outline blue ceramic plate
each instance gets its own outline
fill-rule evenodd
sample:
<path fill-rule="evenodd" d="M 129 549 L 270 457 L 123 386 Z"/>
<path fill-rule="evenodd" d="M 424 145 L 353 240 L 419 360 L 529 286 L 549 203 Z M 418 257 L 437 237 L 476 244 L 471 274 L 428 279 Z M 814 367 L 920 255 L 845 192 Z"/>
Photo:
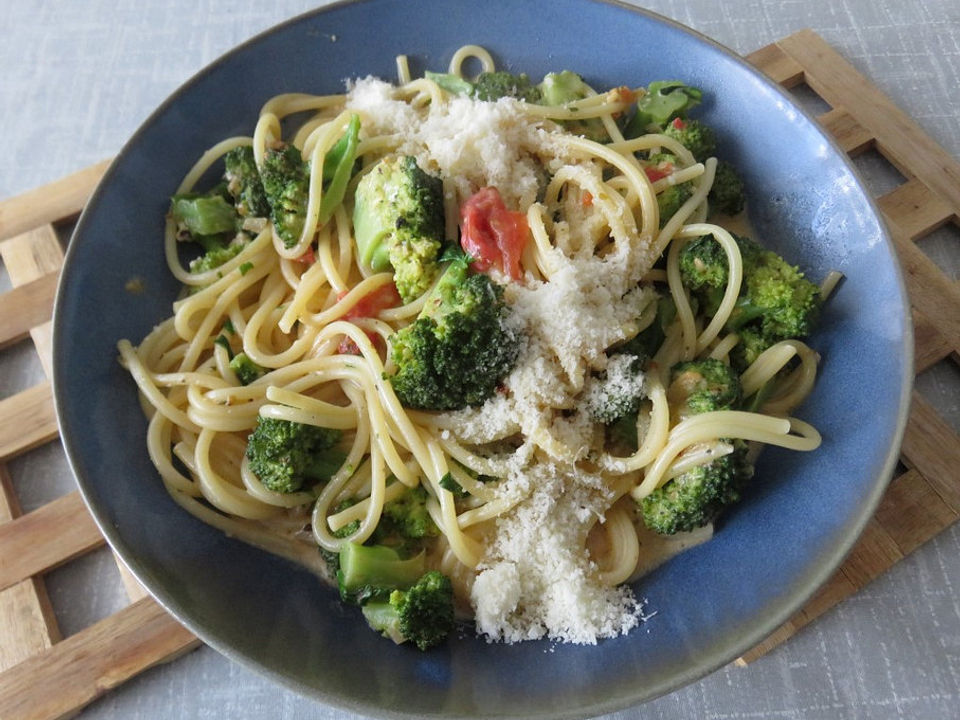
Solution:
<path fill-rule="evenodd" d="M 63 439 L 84 496 L 111 545 L 165 607 L 210 645 L 310 697 L 359 712 L 391 716 L 578 717 L 613 711 L 675 689 L 728 662 L 777 627 L 828 577 L 854 542 L 882 494 L 903 431 L 911 377 L 911 335 L 902 282 L 889 240 L 871 203 L 842 153 L 785 94 L 729 51 L 677 24 L 627 6 L 587 0 L 553 0 L 545 26 L 539 4 L 492 0 L 485 2 L 370 0 L 332 6 L 290 21 L 237 48 L 194 77 L 155 112 L 121 151 L 86 209 L 67 252 L 55 314 L 55 388 Z M 724 520 L 714 540 L 667 563 L 636 587 L 657 614 L 632 634 L 591 647 L 552 646 L 545 642 L 495 646 L 467 634 L 428 654 L 386 642 L 368 629 L 357 610 L 339 605 L 335 592 L 295 566 L 225 537 L 182 511 L 170 500 L 144 450 L 145 425 L 133 383 L 115 360 L 118 338 L 140 339 L 169 312 L 179 288 L 167 272 L 162 249 L 162 221 L 171 192 L 197 157 L 219 138 L 251 131 L 262 101 L 280 92 L 340 92 L 344 79 L 371 74 L 394 79 L 396 54 L 409 53 L 414 71 L 444 68 L 455 48 L 467 43 L 486 45 L 504 67 L 536 77 L 553 70 L 575 69 L 597 87 L 680 78 L 707 91 L 703 114 L 723 138 L 723 152 L 743 170 L 750 194 L 750 215 L 759 237 L 819 278 L 832 268 L 847 274 L 811 343 L 823 354 L 822 375 L 811 399 L 798 414 L 819 427 L 825 442 L 816 453 L 764 452 L 753 493 Z M 146 293 L 131 296 L 123 287 L 131 277 L 143 277 Z"/>

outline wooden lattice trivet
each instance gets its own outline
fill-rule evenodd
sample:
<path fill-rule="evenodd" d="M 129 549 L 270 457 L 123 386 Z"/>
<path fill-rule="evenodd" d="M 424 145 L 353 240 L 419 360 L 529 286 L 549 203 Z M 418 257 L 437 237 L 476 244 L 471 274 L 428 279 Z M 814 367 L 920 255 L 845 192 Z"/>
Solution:
<path fill-rule="evenodd" d="M 131 605 L 68 638 L 62 638 L 44 588 L 43 574 L 105 543 L 76 491 L 21 516 L 5 462 L 58 436 L 49 380 L 0 401 L 0 718 L 10 720 L 67 718 L 94 699 L 147 668 L 173 658 L 200 643 L 148 596 L 120 565 Z M 819 119 L 851 156 L 873 147 L 905 176 L 907 182 L 878 199 L 905 269 L 916 324 L 916 368 L 918 373 L 947 357 L 960 362 L 960 290 L 913 243 L 948 222 L 960 224 L 960 165 L 812 31 L 803 31 L 749 55 L 749 60 L 786 88 L 805 83 L 833 108 Z M 960 439 L 925 401 L 915 394 L 901 457 L 908 470 L 894 479 L 875 517 L 843 566 L 801 611 L 771 636 L 736 662 L 743 664 L 767 652 L 945 528 L 960 516 Z M 63 255 L 53 225 L 75 218 L 106 169 L 105 162 L 51 184 L 0 203 L 0 255 L 14 288 L 0 297 L 0 348 L 31 337 L 45 372 L 50 376 L 50 322 L 55 286 Z"/>

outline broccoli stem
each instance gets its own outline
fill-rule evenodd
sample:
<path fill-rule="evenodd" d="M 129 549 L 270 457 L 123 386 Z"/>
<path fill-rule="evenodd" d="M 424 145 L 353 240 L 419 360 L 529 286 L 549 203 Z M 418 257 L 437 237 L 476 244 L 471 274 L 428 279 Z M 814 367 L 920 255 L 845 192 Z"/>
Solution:
<path fill-rule="evenodd" d="M 186 194 L 173 196 L 171 206 L 171 216 L 179 223 L 183 224 L 195 239 L 204 236 L 212 236 L 234 231 L 237 224 L 237 216 L 235 208 L 231 205 L 220 195 L 206 196 L 199 196 Z"/>
<path fill-rule="evenodd" d="M 334 211 L 342 202 L 351 176 L 356 157 L 359 140 L 360 120 L 358 114 L 353 114 L 344 134 L 326 155 L 323 165 L 323 179 L 325 183 L 329 183 L 324 190 L 319 209 L 318 222 L 322 225 L 328 222 Z"/>

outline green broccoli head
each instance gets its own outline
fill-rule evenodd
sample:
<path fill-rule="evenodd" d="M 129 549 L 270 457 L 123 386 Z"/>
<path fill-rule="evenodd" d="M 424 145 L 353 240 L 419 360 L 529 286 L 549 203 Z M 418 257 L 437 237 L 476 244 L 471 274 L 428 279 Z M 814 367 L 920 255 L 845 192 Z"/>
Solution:
<path fill-rule="evenodd" d="M 759 356 L 763 352 L 773 344 L 769 341 L 760 328 L 748 325 L 738 329 L 739 342 L 731 352 L 731 362 L 735 367 L 744 369 L 750 366 Z"/>
<path fill-rule="evenodd" d="M 476 99 L 484 101 L 495 101 L 503 97 L 509 97 L 535 104 L 541 101 L 541 91 L 539 87 L 532 84 L 528 76 L 524 73 L 515 75 L 507 71 L 495 71 L 493 72 L 481 72 L 473 83 L 472 94 Z"/>
<path fill-rule="evenodd" d="M 481 72 L 473 82 L 453 73 L 440 73 L 427 71 L 425 77 L 435 82 L 450 93 L 483 101 L 495 101 L 505 97 L 509 97 L 535 104 L 541 103 L 541 92 L 539 87 L 532 84 L 528 76 L 522 73 L 515 75 L 507 71 Z"/>
<path fill-rule="evenodd" d="M 267 217 L 271 209 L 256 164 L 252 146 L 246 145 L 235 148 L 224 155 L 225 172 L 224 177 L 227 184 L 227 189 L 234 200 L 235 207 L 240 217 Z"/>
<path fill-rule="evenodd" d="M 571 71 L 565 70 L 558 73 L 548 73 L 538 87 L 542 96 L 542 104 L 552 106 L 562 106 L 589 96 L 590 89 L 581 76 Z M 609 140 L 609 136 L 600 118 L 587 118 L 580 120 L 564 120 L 559 123 L 573 134 L 580 135 L 597 142 L 605 142 Z"/>
<path fill-rule="evenodd" d="M 703 359 L 678 363 L 671 368 L 671 383 L 667 391 L 671 406 L 678 408 L 678 415 L 683 416 L 713 411 L 733 409 L 739 405 L 742 393 L 738 372 L 720 360 L 711 358 Z"/>
<path fill-rule="evenodd" d="M 631 415 L 635 418 L 642 398 L 643 384 L 642 359 L 638 356 L 618 352 L 609 358 L 606 370 L 596 376 L 591 378 L 584 390 L 584 400 L 587 411 L 595 421 L 608 425 L 627 415 Z"/>
<path fill-rule="evenodd" d="M 729 274 L 727 256 L 722 246 L 712 236 L 706 235 L 690 241 L 684 245 L 679 256 L 679 268 L 684 286 L 693 291 L 712 289 L 724 289 L 727 283 Z"/>
<path fill-rule="evenodd" d="M 423 651 L 442 643 L 453 629 L 455 623 L 453 590 L 450 578 L 437 571 L 428 571 L 408 590 L 396 590 L 391 592 L 387 601 L 369 602 L 362 607 L 363 615 L 372 628 L 397 643 L 411 642 Z"/>
<path fill-rule="evenodd" d="M 750 364 L 761 352 L 777 342 L 790 338 L 804 337 L 811 332 L 819 314 L 820 302 L 819 287 L 807 280 L 802 272 L 774 252 L 763 248 L 748 238 L 734 235 L 743 260 L 743 278 L 737 303 L 725 327 L 730 332 L 737 332 L 742 339 L 731 355 L 738 370 Z M 689 288 L 707 313 L 713 313 L 718 306 L 728 279 L 728 267 L 725 253 L 719 243 L 710 236 L 703 236 L 685 245 L 679 257 L 682 282 Z"/>
<path fill-rule="evenodd" d="M 308 481 L 322 481 L 328 479 L 342 464 L 345 455 L 336 447 L 342 434 L 339 430 L 324 428 L 278 419 L 258 417 L 257 426 L 249 437 L 246 453 L 252 471 L 269 491 L 285 493 L 297 492 Z"/>
<path fill-rule="evenodd" d="M 208 194 L 186 193 L 172 196 L 169 214 L 176 223 L 182 237 L 206 245 L 206 241 L 222 241 L 226 235 L 232 236 L 236 231 L 238 224 L 238 217 L 235 209 L 216 188 Z"/>
<path fill-rule="evenodd" d="M 676 305 L 670 295 L 665 295 L 657 299 L 657 311 L 653 322 L 643 330 L 629 340 L 617 347 L 615 351 L 634 355 L 638 357 L 644 362 L 652 358 L 664 342 L 668 328 L 673 323 L 676 316 Z"/>
<path fill-rule="evenodd" d="M 398 331 L 392 338 L 392 357 L 397 370 L 390 379 L 397 396 L 406 407 L 434 410 L 453 410 L 480 404 L 493 395 L 498 385 L 512 368 L 519 353 L 520 338 L 505 327 L 504 319 L 508 309 L 502 298 L 502 289 L 483 274 L 470 274 L 466 263 L 457 261 L 449 266 L 427 299 L 423 311 L 413 323 Z"/>
<path fill-rule="evenodd" d="M 821 303 L 819 287 L 807 280 L 798 267 L 789 265 L 782 257 L 771 251 L 764 251 L 754 255 L 749 265 L 745 265 L 744 282 L 746 292 L 742 296 L 728 322 L 729 326 L 734 329 L 740 328 L 751 322 L 759 322 L 762 333 L 769 338 L 783 339 L 791 337 L 803 337 L 810 333 Z"/>
<path fill-rule="evenodd" d="M 196 274 L 202 273 L 219 267 L 240 253 L 248 242 L 243 240 L 238 239 L 226 245 L 208 244 L 209 249 L 202 255 L 189 262 L 189 266 L 190 272 Z"/>
<path fill-rule="evenodd" d="M 712 211 L 716 211 L 728 215 L 735 215 L 743 210 L 745 203 L 745 195 L 743 182 L 736 170 L 728 163 L 720 161 L 717 165 L 713 184 L 708 195 L 708 199 Z"/>
<path fill-rule="evenodd" d="M 340 528 L 331 534 L 337 538 L 346 538 L 354 534 L 360 527 L 360 520 L 354 520 Z M 354 498 L 347 498 L 339 503 L 333 510 L 331 514 L 337 514 L 355 505 L 358 501 Z"/>
<path fill-rule="evenodd" d="M 355 234 L 360 261 L 378 272 L 393 267 L 398 292 L 405 303 L 415 299 L 430 287 L 439 269 L 438 257 L 443 240 L 444 220 L 442 185 L 440 179 L 428 174 L 419 167 L 415 158 L 408 156 L 391 156 L 380 161 L 360 181 L 356 190 L 353 217 Z"/>
<path fill-rule="evenodd" d="M 256 363 L 244 352 L 239 352 L 230 361 L 229 366 L 243 385 L 247 385 L 259 378 L 265 373 L 265 369 L 260 366 Z"/>
<path fill-rule="evenodd" d="M 304 227 L 309 195 L 310 171 L 299 150 L 294 145 L 283 145 L 282 147 L 268 150 L 263 160 L 261 178 L 266 197 L 270 207 L 270 218 L 279 237 L 287 248 L 294 247 L 299 240 Z"/>
<path fill-rule="evenodd" d="M 659 211 L 659 218 L 660 228 L 663 228 L 666 224 L 679 210 L 682 206 L 693 194 L 693 190 L 692 183 L 688 181 L 677 185 L 672 185 L 667 187 L 657 195 L 657 200 Z"/>
<path fill-rule="evenodd" d="M 384 600 L 396 589 L 404 590 L 413 586 L 425 571 L 425 555 L 421 552 L 411 557 L 403 557 L 396 549 L 380 545 L 362 545 L 347 541 L 340 547 L 337 575 L 338 586 L 342 601 L 362 605 L 372 600 Z"/>
<path fill-rule="evenodd" d="M 624 135 L 628 138 L 637 137 L 652 130 L 661 131 L 668 123 L 676 118 L 684 118 L 691 109 L 700 103 L 702 96 L 701 90 L 678 81 L 659 81 L 650 83 L 646 93 L 637 101 L 636 112 L 624 128 Z"/>
<path fill-rule="evenodd" d="M 419 539 L 438 536 L 439 532 L 427 509 L 426 504 L 429 496 L 426 490 L 421 484 L 414 488 L 408 488 L 400 496 L 384 505 L 380 523 L 377 529 L 378 533 L 384 532 L 389 535 L 396 534 L 408 539 Z"/>
<path fill-rule="evenodd" d="M 714 131 L 708 126 L 698 120 L 684 120 L 680 118 L 676 118 L 668 124 L 663 133 L 676 140 L 689 150 L 698 162 L 702 162 L 715 153 L 716 149 L 716 139 Z"/>
<path fill-rule="evenodd" d="M 641 515 L 646 527 L 660 534 L 672 534 L 691 531 L 710 523 L 727 507 L 739 500 L 744 487 L 754 472 L 746 459 L 747 447 L 742 441 L 734 441 L 734 452 L 705 464 L 697 466 L 667 481 L 640 502 Z"/>

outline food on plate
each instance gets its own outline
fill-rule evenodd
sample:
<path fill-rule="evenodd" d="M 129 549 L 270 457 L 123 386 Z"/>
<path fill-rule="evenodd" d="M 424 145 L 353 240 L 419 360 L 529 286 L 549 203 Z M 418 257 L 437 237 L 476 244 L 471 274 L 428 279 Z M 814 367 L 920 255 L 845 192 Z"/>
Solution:
<path fill-rule="evenodd" d="M 708 538 L 715 518 L 750 490 L 756 449 L 765 443 L 808 452 L 821 443 L 816 429 L 789 414 L 812 391 L 819 356 L 802 341 L 813 330 L 825 290 L 743 230 L 744 184 L 734 167 L 715 158 L 724 141 L 695 111 L 703 92 L 676 80 L 597 92 L 577 73 L 565 69 L 540 79 L 496 69 L 487 51 L 471 45 L 455 53 L 448 70 L 411 79 L 405 57 L 398 58 L 398 85 L 370 77 L 355 80 L 339 95 L 279 94 L 263 106 L 251 137 L 228 137 L 199 158 L 171 199 L 164 247 L 170 270 L 185 288 L 172 313 L 136 346 L 123 339 L 119 356 L 142 392 L 150 457 L 178 505 L 227 533 L 316 569 L 383 635 L 427 649 L 445 640 L 457 617 L 473 619 L 480 635 L 509 642 L 542 637 L 582 644 L 627 632 L 642 620 L 642 604 L 629 584 L 656 560 Z M 471 57 L 484 67 L 475 78 L 462 72 Z"/>

